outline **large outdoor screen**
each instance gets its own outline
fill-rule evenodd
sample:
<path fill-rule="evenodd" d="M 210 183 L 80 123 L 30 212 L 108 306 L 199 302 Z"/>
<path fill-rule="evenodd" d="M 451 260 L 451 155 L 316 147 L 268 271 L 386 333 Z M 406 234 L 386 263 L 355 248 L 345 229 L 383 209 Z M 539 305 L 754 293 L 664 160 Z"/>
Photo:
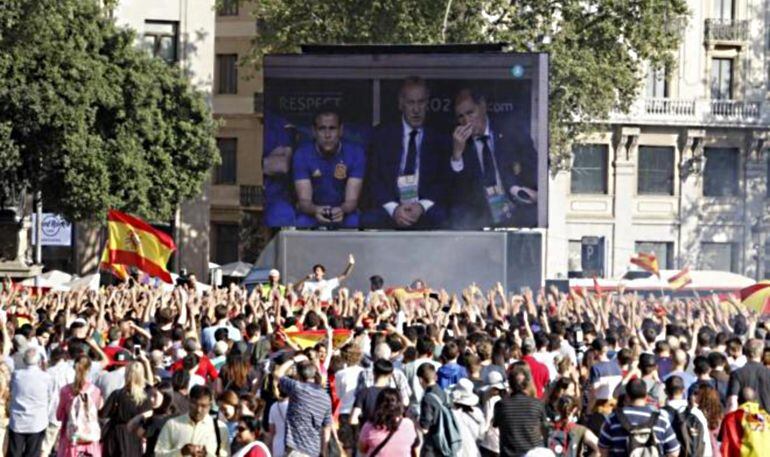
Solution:
<path fill-rule="evenodd" d="M 331 54 L 269 55 L 264 60 L 264 149 L 265 223 L 271 227 L 430 230 L 446 229 L 473 230 L 500 227 L 546 227 L 547 207 L 548 56 L 544 54 L 521 54 L 487 52 L 470 54 Z"/>

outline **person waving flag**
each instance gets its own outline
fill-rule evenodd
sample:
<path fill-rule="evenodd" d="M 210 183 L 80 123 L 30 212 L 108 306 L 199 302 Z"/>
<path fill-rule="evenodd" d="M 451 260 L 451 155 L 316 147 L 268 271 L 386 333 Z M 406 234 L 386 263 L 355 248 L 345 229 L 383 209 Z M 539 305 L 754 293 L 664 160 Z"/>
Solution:
<path fill-rule="evenodd" d="M 679 272 L 668 279 L 669 286 L 674 290 L 677 291 L 692 283 L 692 279 L 690 274 L 689 267 L 686 266 Z"/>
<path fill-rule="evenodd" d="M 157 277 L 168 283 L 173 283 L 170 273 L 166 268 L 169 258 L 176 248 L 175 244 L 170 236 L 155 228 L 143 220 L 131 215 L 111 209 L 108 213 L 108 242 L 106 248 L 106 255 L 102 258 L 102 263 L 132 266 L 152 276 Z"/>
<path fill-rule="evenodd" d="M 655 254 L 651 252 L 652 253 L 638 253 L 636 257 L 631 258 L 630 262 L 651 273 L 659 277 L 660 277 L 660 273 L 659 268 L 658 261 Z"/>

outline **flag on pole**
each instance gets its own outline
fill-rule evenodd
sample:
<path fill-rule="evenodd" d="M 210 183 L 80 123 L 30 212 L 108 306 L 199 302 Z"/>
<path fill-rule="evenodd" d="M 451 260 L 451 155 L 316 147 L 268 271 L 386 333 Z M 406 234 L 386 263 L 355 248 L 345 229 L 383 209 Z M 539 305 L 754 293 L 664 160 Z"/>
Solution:
<path fill-rule="evenodd" d="M 631 258 L 630 262 L 651 273 L 659 277 L 660 277 L 658 262 L 655 253 L 638 253 L 636 257 Z"/>
<path fill-rule="evenodd" d="M 744 306 L 761 314 L 770 314 L 770 281 L 764 280 L 740 290 L 740 298 Z"/>
<path fill-rule="evenodd" d="M 677 291 L 692 283 L 692 279 L 690 274 L 689 267 L 685 267 L 679 272 L 673 276 L 671 276 L 668 280 L 669 285 L 673 290 Z"/>
<path fill-rule="evenodd" d="M 119 264 L 127 266 L 134 266 L 152 276 L 157 277 L 168 283 L 173 283 L 172 279 L 166 267 L 169 259 L 176 247 L 171 237 L 142 220 L 136 217 L 111 209 L 108 214 L 108 232 L 107 255 L 109 264 Z"/>
<path fill-rule="evenodd" d="M 125 281 L 129 275 L 128 270 L 124 265 L 111 263 L 109 256 L 109 250 L 106 245 L 100 261 L 99 269 L 109 272 L 120 280 Z"/>

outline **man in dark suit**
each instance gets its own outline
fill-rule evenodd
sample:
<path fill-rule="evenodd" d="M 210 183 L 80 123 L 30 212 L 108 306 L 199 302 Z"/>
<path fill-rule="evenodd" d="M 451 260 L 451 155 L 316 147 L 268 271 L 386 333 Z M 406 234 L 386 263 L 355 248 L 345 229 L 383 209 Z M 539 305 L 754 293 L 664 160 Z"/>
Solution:
<path fill-rule="evenodd" d="M 424 81 L 417 77 L 409 77 L 404 81 L 399 94 L 399 109 L 402 115 L 399 123 L 381 126 L 373 136 L 369 156 L 369 169 L 367 186 L 372 206 L 362 217 L 362 226 L 373 228 L 426 229 L 441 227 L 447 216 L 447 181 L 449 174 L 447 155 L 449 142 L 447 137 L 443 142 L 439 135 L 425 127 L 425 123 L 429 97 L 428 89 Z"/>
<path fill-rule="evenodd" d="M 453 194 L 450 215 L 453 228 L 468 229 L 477 229 L 485 227 L 531 227 L 537 225 L 537 153 L 530 137 L 519 128 L 510 128 L 503 131 L 497 130 L 488 117 L 486 99 L 480 94 L 466 89 L 458 92 L 454 102 L 455 113 L 458 125 L 454 131 L 450 165 L 453 177 L 452 182 Z"/>

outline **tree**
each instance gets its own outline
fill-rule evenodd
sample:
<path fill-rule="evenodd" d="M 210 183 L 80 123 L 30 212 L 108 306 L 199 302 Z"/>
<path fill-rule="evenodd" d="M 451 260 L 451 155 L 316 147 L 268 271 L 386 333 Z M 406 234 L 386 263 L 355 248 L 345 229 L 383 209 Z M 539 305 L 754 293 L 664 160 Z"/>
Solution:
<path fill-rule="evenodd" d="M 254 41 L 254 63 L 259 65 L 262 55 L 273 52 L 297 52 L 300 44 L 317 43 L 406 43 L 413 44 L 506 42 L 510 51 L 542 51 L 550 53 L 550 138 L 552 166 L 562 167 L 569 163 L 570 143 L 578 135 L 589 131 L 599 125 L 591 121 L 606 118 L 613 107 L 628 110 L 641 85 L 643 64 L 649 61 L 655 68 L 664 64 L 671 69 L 673 65 L 672 52 L 679 44 L 687 13 L 686 0 L 392 0 L 316 2 L 297 0 L 261 0 L 256 7 L 258 34 Z"/>
<path fill-rule="evenodd" d="M 0 206 L 7 207 L 22 192 L 30 194 L 41 190 L 45 204 L 72 221 L 103 220 L 108 208 L 117 208 L 154 220 L 169 219 L 180 202 L 197 194 L 210 169 L 219 159 L 214 137 L 216 126 L 203 94 L 193 89 L 181 70 L 136 48 L 136 37 L 131 31 L 118 28 L 97 0 L 5 0 L 0 12 L 0 189 Z"/>

